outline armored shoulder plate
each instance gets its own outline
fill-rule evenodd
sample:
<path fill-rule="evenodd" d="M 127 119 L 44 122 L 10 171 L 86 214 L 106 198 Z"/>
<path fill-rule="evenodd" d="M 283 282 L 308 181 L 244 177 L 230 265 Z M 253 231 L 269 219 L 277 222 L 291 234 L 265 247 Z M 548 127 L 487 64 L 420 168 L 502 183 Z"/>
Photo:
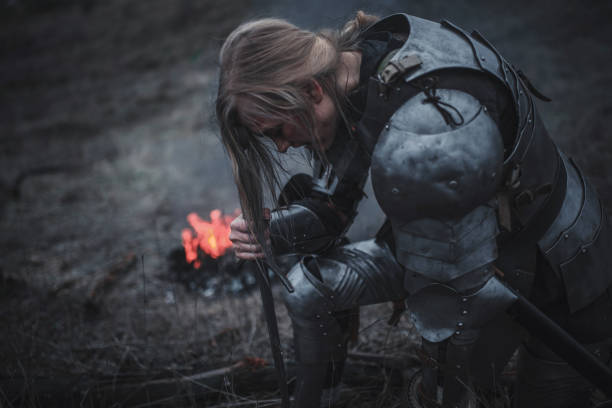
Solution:
<path fill-rule="evenodd" d="M 503 146 L 501 136 L 496 124 L 481 104 L 469 94 L 453 90 L 439 90 L 437 96 L 442 104 L 455 108 L 449 114 L 463 119 L 463 125 L 447 124 L 439 111 L 440 104 L 427 103 L 425 95 L 419 94 L 405 103 L 392 117 L 380 136 L 372 157 L 371 175 L 375 194 L 382 209 L 394 223 L 404 223 L 421 218 L 455 218 L 463 215 L 480 204 L 488 201 L 494 194 L 499 181 L 503 159 Z"/>
<path fill-rule="evenodd" d="M 427 72 L 448 68 L 462 68 L 488 72 L 504 82 L 504 74 L 503 59 L 490 47 L 482 43 L 456 26 L 446 21 L 439 23 L 416 17 L 405 15 L 411 27 L 409 37 L 400 51 L 393 59 L 401 59 L 404 54 L 417 54 L 422 62 L 418 70 L 414 70 L 402 78 L 407 82 Z"/>

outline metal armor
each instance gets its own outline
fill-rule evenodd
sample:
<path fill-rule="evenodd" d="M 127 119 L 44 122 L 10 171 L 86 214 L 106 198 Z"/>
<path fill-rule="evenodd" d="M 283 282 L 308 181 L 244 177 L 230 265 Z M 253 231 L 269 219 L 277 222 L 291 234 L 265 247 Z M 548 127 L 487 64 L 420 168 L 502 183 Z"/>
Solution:
<path fill-rule="evenodd" d="M 489 224 L 495 216 L 501 231 L 498 265 L 511 285 L 529 292 L 531 282 L 523 283 L 514 274 L 534 276 L 537 249 L 562 278 L 571 312 L 580 309 L 602 294 L 612 281 L 612 275 L 604 266 L 610 256 L 603 248 L 610 240 L 610 229 L 596 194 L 577 168 L 563 157 L 552 142 L 540 120 L 522 74 L 513 67 L 479 34 L 469 34 L 449 23 L 439 24 L 407 15 L 396 15 L 377 23 L 383 28 L 392 23 L 410 34 L 403 46 L 387 63 L 405 70 L 393 78 L 371 78 L 366 111 L 358 129 L 367 135 L 379 134 L 372 160 L 372 180 L 377 199 L 392 223 L 398 260 L 406 267 L 437 282 L 442 282 L 493 260 L 490 249 L 481 255 L 481 261 L 460 267 L 461 260 L 474 256 L 473 252 L 480 248 L 476 243 L 460 244 L 458 234 L 439 234 L 439 229 L 470 229 L 465 223 L 478 227 L 490 242 L 495 232 L 484 232 L 483 218 L 474 217 L 470 212 L 496 198 L 496 213 L 489 211 Z M 437 272 L 442 262 L 455 269 L 451 276 L 441 277 Z M 415 221 L 429 224 L 412 232 Z M 434 251 L 445 244 L 453 250 Z M 413 64 L 401 66 L 408 56 Z"/>
<path fill-rule="evenodd" d="M 494 267 L 506 283 L 527 296 L 532 292 L 545 295 L 534 300 L 543 306 L 566 300 L 570 313 L 575 313 L 603 296 L 612 282 L 612 274 L 607 266 L 611 262 L 612 233 L 604 211 L 595 192 L 578 168 L 559 151 L 549 137 L 537 113 L 531 93 L 540 96 L 523 74 L 511 65 L 477 32 L 469 34 L 448 22 L 436 23 L 406 15 L 396 15 L 380 21 L 370 30 L 397 30 L 409 34 L 402 48 L 393 54 L 378 77 L 370 78 L 367 107 L 357 129 L 366 138 L 377 140 L 372 159 L 372 181 L 378 202 L 391 221 L 396 257 L 406 270 L 405 285 L 411 295 L 408 301 L 416 326 L 428 341 L 437 342 L 452 337 L 455 344 L 468 332 L 485 329 L 485 336 L 495 336 L 493 317 L 509 304 L 488 290 Z M 489 310 L 476 318 L 462 319 L 462 301 L 469 296 L 476 302 L 481 301 Z M 519 342 L 517 337 L 497 352 L 498 371 Z"/>
<path fill-rule="evenodd" d="M 322 391 L 337 386 L 340 379 L 345 358 L 349 331 L 350 318 L 356 307 L 392 300 L 402 301 L 407 295 L 403 287 L 403 269 L 395 260 L 392 253 L 386 244 L 373 239 L 340 247 L 322 256 L 306 256 L 290 270 L 287 276 L 294 289 L 293 293 L 283 292 L 285 304 L 292 321 L 296 359 L 298 363 L 297 384 L 295 394 L 296 408 L 309 407 L 330 406 L 333 401 L 322 400 Z"/>
<path fill-rule="evenodd" d="M 296 351 L 302 372 L 298 385 L 298 407 L 317 405 L 327 362 L 342 362 L 347 338 L 342 313 L 358 305 L 408 297 L 407 302 L 427 354 L 432 356 L 445 344 L 444 406 L 459 404 L 471 380 L 490 387 L 526 333 L 503 312 L 513 300 L 501 287 L 502 283 L 527 296 L 584 343 L 596 343 L 612 336 L 610 324 L 591 327 L 584 322 L 612 320 L 612 306 L 606 292 L 612 282 L 611 263 L 612 231 L 595 191 L 574 163 L 558 151 L 539 118 L 532 95 L 542 97 L 521 72 L 506 61 L 478 32 L 469 34 L 448 22 L 436 23 L 400 13 L 383 19 L 364 32 L 363 37 L 385 30 L 406 41 L 401 48 L 389 54 L 375 76 L 368 78 L 366 104 L 355 126 L 329 151 L 329 164 L 318 163 L 313 179 L 301 178 L 308 192 L 287 202 L 273 215 L 272 236 L 275 249 L 305 253 L 316 252 L 321 256 L 307 256 L 290 271 L 288 277 L 296 291 L 284 298 L 294 326 Z M 390 233 L 378 239 L 335 248 L 353 218 L 370 165 L 374 192 L 391 225 Z M 425 366 L 422 384 L 435 392 L 441 377 Z M 531 348 L 526 363 L 550 358 L 541 348 Z M 532 400 L 527 387 L 519 387 L 520 401 Z"/>

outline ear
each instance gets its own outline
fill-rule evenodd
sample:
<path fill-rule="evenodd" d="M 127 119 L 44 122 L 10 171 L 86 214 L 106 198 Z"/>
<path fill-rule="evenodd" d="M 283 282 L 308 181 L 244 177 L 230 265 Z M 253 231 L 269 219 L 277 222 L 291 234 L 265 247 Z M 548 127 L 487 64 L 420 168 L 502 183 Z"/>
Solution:
<path fill-rule="evenodd" d="M 308 95 L 313 102 L 314 104 L 318 104 L 323 100 L 324 92 L 324 91 L 320 84 L 317 80 L 313 79 L 312 79 L 307 86 L 307 91 Z"/>

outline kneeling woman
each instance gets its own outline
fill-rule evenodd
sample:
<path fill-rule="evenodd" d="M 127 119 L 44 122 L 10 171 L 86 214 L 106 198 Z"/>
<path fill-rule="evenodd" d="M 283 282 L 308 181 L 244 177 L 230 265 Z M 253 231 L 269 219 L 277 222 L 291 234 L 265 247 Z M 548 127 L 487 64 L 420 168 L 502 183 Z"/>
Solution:
<path fill-rule="evenodd" d="M 522 341 L 515 399 L 520 407 L 573 406 L 585 400 L 589 384 L 537 339 L 526 333 L 503 313 L 514 300 L 508 287 L 525 295 L 582 343 L 598 348 L 603 358 L 609 358 L 612 310 L 608 292 L 612 280 L 609 225 L 594 190 L 575 165 L 551 141 L 537 113 L 531 94 L 542 96 L 478 33 L 469 34 L 448 22 L 437 23 L 402 14 L 379 19 L 360 13 L 341 30 L 313 33 L 273 18 L 242 24 L 229 35 L 221 50 L 217 113 L 223 142 L 232 162 L 244 216 L 233 221 L 231 237 L 239 259 L 267 258 L 273 265 L 276 254 L 297 253 L 304 256 L 286 275 L 296 290 L 284 297 L 293 325 L 296 356 L 299 366 L 295 399 L 297 407 L 319 407 L 324 389 L 338 383 L 346 353 L 347 333 L 346 311 L 362 305 L 406 299 L 425 352 L 442 364 L 425 366 L 421 380 L 422 402 L 454 406 L 463 402 L 472 383 L 487 388 Z M 313 155 L 313 176 L 297 175 L 282 190 L 278 208 L 268 217 L 263 196 L 280 188 L 274 158 L 267 139 L 271 139 L 280 153 L 304 145 Z M 344 245 L 343 236 L 354 217 L 370 171 L 376 199 L 389 220 L 372 240 Z M 444 388 L 442 399 L 437 394 L 438 384 Z"/>

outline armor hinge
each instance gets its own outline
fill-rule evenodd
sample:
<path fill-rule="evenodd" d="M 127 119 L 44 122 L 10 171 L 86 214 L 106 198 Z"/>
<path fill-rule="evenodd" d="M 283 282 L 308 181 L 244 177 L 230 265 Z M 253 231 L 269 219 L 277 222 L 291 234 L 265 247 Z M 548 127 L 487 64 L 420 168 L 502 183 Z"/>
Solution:
<path fill-rule="evenodd" d="M 386 64 L 379 76 L 380 81 L 384 84 L 389 84 L 396 80 L 400 76 L 401 76 L 410 70 L 422 65 L 422 61 L 418 55 L 414 54 L 408 54 L 396 59 L 392 57 Z"/>
<path fill-rule="evenodd" d="M 516 208 L 517 208 L 531 204 L 537 197 L 537 196 L 550 194 L 553 190 L 553 186 L 550 182 L 537 187 L 533 189 L 526 189 L 517 194 L 514 198 L 514 204 Z"/>
<path fill-rule="evenodd" d="M 502 191 L 497 194 L 497 203 L 498 217 L 499 225 L 509 232 L 513 231 L 512 230 L 512 220 L 510 202 L 509 191 Z"/>

